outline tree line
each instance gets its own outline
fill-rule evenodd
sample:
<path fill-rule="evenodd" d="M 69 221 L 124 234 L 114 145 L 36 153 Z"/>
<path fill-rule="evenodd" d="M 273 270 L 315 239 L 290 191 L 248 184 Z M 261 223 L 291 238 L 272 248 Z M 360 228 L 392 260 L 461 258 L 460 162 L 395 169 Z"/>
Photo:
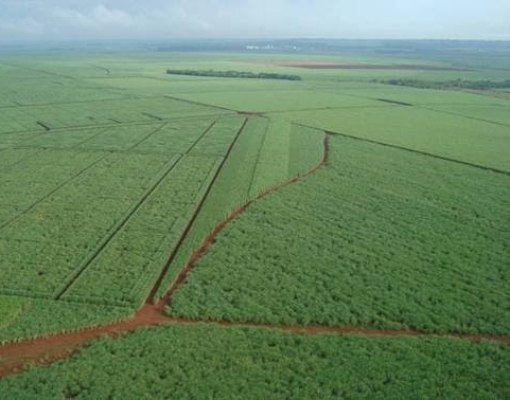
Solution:
<path fill-rule="evenodd" d="M 464 89 L 481 90 L 504 89 L 510 88 L 510 78 L 502 81 L 482 80 L 475 81 L 465 80 L 459 78 L 459 79 L 444 81 L 429 81 L 413 79 L 399 79 L 377 80 L 373 80 L 374 83 L 379 83 L 398 86 L 406 86 L 427 89 L 452 89 L 459 88 Z"/>
<path fill-rule="evenodd" d="M 266 72 L 257 73 L 242 71 L 235 71 L 231 70 L 227 71 L 201 70 L 180 70 L 168 69 L 166 74 L 179 75 L 199 76 L 208 77 L 235 78 L 262 79 L 292 80 L 293 81 L 301 80 L 301 77 L 299 75 L 295 75 L 275 73 L 264 73 Z"/>

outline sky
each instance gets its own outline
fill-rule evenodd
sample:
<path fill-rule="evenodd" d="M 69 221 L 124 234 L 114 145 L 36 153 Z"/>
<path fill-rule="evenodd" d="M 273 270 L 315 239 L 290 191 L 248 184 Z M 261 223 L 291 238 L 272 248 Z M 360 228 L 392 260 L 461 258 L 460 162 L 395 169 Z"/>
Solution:
<path fill-rule="evenodd" d="M 510 0 L 243 0 L 25 0 L 0 0 L 0 40 L 41 39 L 114 39 L 179 38 L 328 38 L 447 39 L 510 40 Z"/>

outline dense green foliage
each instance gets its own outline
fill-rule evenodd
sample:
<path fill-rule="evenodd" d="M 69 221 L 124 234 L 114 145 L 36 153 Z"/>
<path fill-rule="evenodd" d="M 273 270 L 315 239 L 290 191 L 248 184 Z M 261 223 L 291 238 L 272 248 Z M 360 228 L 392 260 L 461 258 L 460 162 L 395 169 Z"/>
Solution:
<path fill-rule="evenodd" d="M 404 79 L 374 80 L 374 83 L 380 83 L 397 86 L 406 86 L 427 89 L 461 89 L 482 90 L 505 89 L 510 88 L 510 79 L 499 81 L 484 80 L 478 81 L 459 79 L 454 80 L 442 81 L 433 81 L 414 79 Z"/>
<path fill-rule="evenodd" d="M 239 321 L 259 321 L 292 324 L 359 325 L 394 328 L 408 327 L 430 331 L 478 332 L 510 334 L 510 321 L 505 317 L 510 304 L 507 287 L 509 257 L 507 245 L 509 235 L 508 214 L 510 207 L 510 180 L 507 176 L 357 140 L 333 136 L 331 143 L 332 152 L 328 166 L 305 180 L 285 188 L 254 204 L 223 232 L 173 299 L 170 311 L 174 316 Z"/>
<path fill-rule="evenodd" d="M 11 296 L 0 296 L 0 314 L 2 317 L 0 321 L 0 330 L 11 324 L 14 319 L 20 314 L 29 302 L 29 299 L 23 298 L 18 298 Z"/>
<path fill-rule="evenodd" d="M 268 79 L 285 80 L 298 81 L 302 79 L 299 75 L 295 75 L 275 73 L 269 73 L 265 72 L 255 73 L 247 71 L 235 71 L 231 70 L 227 71 L 201 70 L 182 70 L 168 69 L 166 74 L 175 75 L 200 76 L 205 77 L 232 78 L 257 79 Z"/>
<path fill-rule="evenodd" d="M 71 359 L 46 368 L 33 369 L 21 375 L 0 379 L 0 398 L 41 399 L 77 398 L 81 399 L 132 398 L 182 399 L 186 398 L 303 399 L 369 398 L 374 399 L 401 398 L 431 398 L 450 399 L 454 398 L 491 399 L 510 397 L 508 370 L 510 363 L 510 347 L 483 342 L 478 344 L 455 339 L 423 338 L 370 338 L 350 336 L 340 337 L 325 335 L 310 336 L 250 328 L 226 328 L 204 325 L 168 325 L 155 328 L 140 330 L 121 339 L 106 338 L 97 341 Z"/>
<path fill-rule="evenodd" d="M 331 155 L 327 167 L 250 205 L 246 213 L 227 226 L 174 297 L 169 312 L 194 318 L 332 325 L 342 324 L 402 328 L 411 327 L 432 332 L 453 331 L 510 334 L 508 284 L 510 97 L 507 89 L 471 90 L 508 79 L 509 60 L 505 44 L 415 43 L 424 53 L 408 52 L 409 42 L 382 44 L 383 54 L 374 54 L 372 45 L 355 50 L 359 42 L 345 42 L 348 53 L 334 54 L 336 41 L 304 41 L 302 49 L 324 49 L 328 55 L 282 54 L 177 54 L 109 49 L 107 53 L 53 50 L 49 53 L 0 52 L 0 343 L 130 318 L 166 270 L 158 295 L 166 291 L 191 254 L 216 225 L 235 208 L 280 182 L 302 175 L 322 159 L 324 130 L 341 133 L 331 139 Z M 438 338 L 387 338 L 312 336 L 268 330 L 181 324 L 141 330 L 118 340 L 101 339 L 69 361 L 0 381 L 0 398 L 184 398 L 188 397 L 299 398 L 508 398 L 509 346 Z M 278 79 L 224 79 L 164 74 L 169 63 L 179 71 L 227 71 L 232 76 Z M 287 80 L 295 71 L 290 65 L 335 64 L 340 69 L 299 68 L 301 80 Z M 423 81 L 426 88 L 381 84 L 391 80 L 399 82 Z M 367 143 L 348 136 L 379 143 Z"/>

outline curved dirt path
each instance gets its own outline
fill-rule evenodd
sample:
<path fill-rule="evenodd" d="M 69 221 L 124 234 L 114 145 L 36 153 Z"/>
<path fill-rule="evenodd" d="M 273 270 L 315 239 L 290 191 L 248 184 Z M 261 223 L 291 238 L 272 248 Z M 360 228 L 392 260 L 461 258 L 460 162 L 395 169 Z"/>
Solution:
<path fill-rule="evenodd" d="M 214 242 L 215 237 L 223 231 L 230 222 L 242 214 L 250 205 L 264 197 L 284 187 L 294 183 L 314 173 L 327 164 L 329 152 L 329 141 L 330 135 L 326 134 L 324 140 L 324 152 L 323 159 L 315 166 L 305 173 L 266 190 L 243 205 L 234 209 L 225 220 L 219 222 L 198 248 L 193 252 L 185 266 L 180 270 L 166 295 L 154 305 L 150 296 L 142 308 L 137 311 L 131 319 L 106 325 L 87 328 L 73 332 L 59 334 L 7 344 L 0 346 L 0 378 L 6 376 L 23 372 L 30 364 L 45 365 L 64 359 L 77 352 L 85 344 L 92 340 L 105 335 L 111 336 L 120 335 L 138 328 L 159 325 L 164 323 L 191 324 L 207 323 L 219 326 L 246 327 L 255 327 L 304 334 L 323 334 L 377 336 L 424 336 L 451 337 L 475 341 L 488 340 L 495 341 L 505 344 L 510 344 L 510 337 L 504 336 L 465 334 L 457 334 L 453 333 L 439 334 L 414 330 L 382 330 L 348 326 L 340 327 L 334 327 L 315 325 L 285 325 L 243 322 L 220 321 L 202 319 L 196 320 L 167 317 L 164 313 L 164 309 L 171 301 L 172 296 L 181 286 L 197 262 Z"/>
<path fill-rule="evenodd" d="M 246 203 L 234 209 L 225 220 L 219 222 L 198 248 L 192 254 L 185 265 L 177 275 L 166 295 L 154 305 L 151 301 L 159 283 L 158 279 L 143 307 L 136 312 L 132 318 L 109 324 L 81 329 L 71 332 L 52 335 L 10 343 L 0 346 L 0 377 L 22 372 L 30 364 L 46 365 L 65 358 L 76 352 L 86 343 L 93 339 L 106 335 L 115 335 L 131 331 L 137 328 L 157 325 L 166 322 L 183 322 L 192 323 L 197 321 L 187 321 L 170 318 L 164 315 L 164 308 L 171 301 L 171 297 L 184 281 L 196 262 L 214 242 L 214 238 L 234 219 L 240 215 L 252 204 L 256 201 L 315 172 L 327 163 L 329 151 L 329 134 L 325 134 L 323 159 L 307 172 L 268 189 Z"/>

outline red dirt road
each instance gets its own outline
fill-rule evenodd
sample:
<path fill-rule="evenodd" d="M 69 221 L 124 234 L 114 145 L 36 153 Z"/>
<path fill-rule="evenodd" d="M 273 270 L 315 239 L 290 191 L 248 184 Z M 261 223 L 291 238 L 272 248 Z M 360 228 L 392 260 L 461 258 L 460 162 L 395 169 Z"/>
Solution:
<path fill-rule="evenodd" d="M 165 306 L 170 303 L 171 297 L 182 285 L 198 260 L 203 256 L 214 241 L 215 237 L 222 232 L 229 223 L 243 213 L 251 204 L 283 187 L 298 181 L 311 174 L 327 164 L 329 151 L 328 146 L 330 135 L 326 134 L 324 141 L 324 155 L 322 161 L 304 174 L 293 178 L 281 184 L 268 189 L 238 208 L 234 209 L 226 219 L 218 223 L 198 248 L 193 253 L 174 281 L 167 295 L 154 305 L 149 298 L 143 307 L 136 312 L 132 318 L 119 322 L 114 322 L 108 325 L 87 328 L 82 330 L 8 344 L 0 346 L 0 377 L 21 373 L 29 364 L 46 365 L 64 359 L 77 352 L 83 345 L 92 340 L 105 335 L 112 336 L 119 335 L 143 327 L 148 327 L 168 323 L 188 324 L 207 323 L 222 326 L 256 327 L 303 334 L 325 334 L 348 335 L 381 336 L 437 336 L 452 337 L 475 341 L 488 340 L 495 341 L 506 344 L 510 344 L 510 337 L 506 337 L 487 335 L 476 335 L 451 333 L 442 335 L 410 330 L 381 330 L 358 327 L 335 327 L 312 325 L 303 326 L 299 325 L 294 326 L 207 320 L 194 320 L 170 318 L 163 314 Z"/>
<path fill-rule="evenodd" d="M 157 325 L 170 320 L 162 313 L 168 299 L 164 297 L 158 304 L 154 305 L 146 303 L 141 309 L 137 311 L 133 317 L 124 321 L 114 323 L 107 325 L 88 328 L 74 332 L 64 333 L 51 336 L 7 344 L 0 347 L 0 358 L 2 362 L 0 366 L 0 377 L 9 375 L 21 372 L 30 364 L 46 365 L 58 360 L 63 359 L 77 352 L 81 346 L 93 339 L 106 335 L 112 336 L 118 334 L 131 331 L 137 328 Z"/>

